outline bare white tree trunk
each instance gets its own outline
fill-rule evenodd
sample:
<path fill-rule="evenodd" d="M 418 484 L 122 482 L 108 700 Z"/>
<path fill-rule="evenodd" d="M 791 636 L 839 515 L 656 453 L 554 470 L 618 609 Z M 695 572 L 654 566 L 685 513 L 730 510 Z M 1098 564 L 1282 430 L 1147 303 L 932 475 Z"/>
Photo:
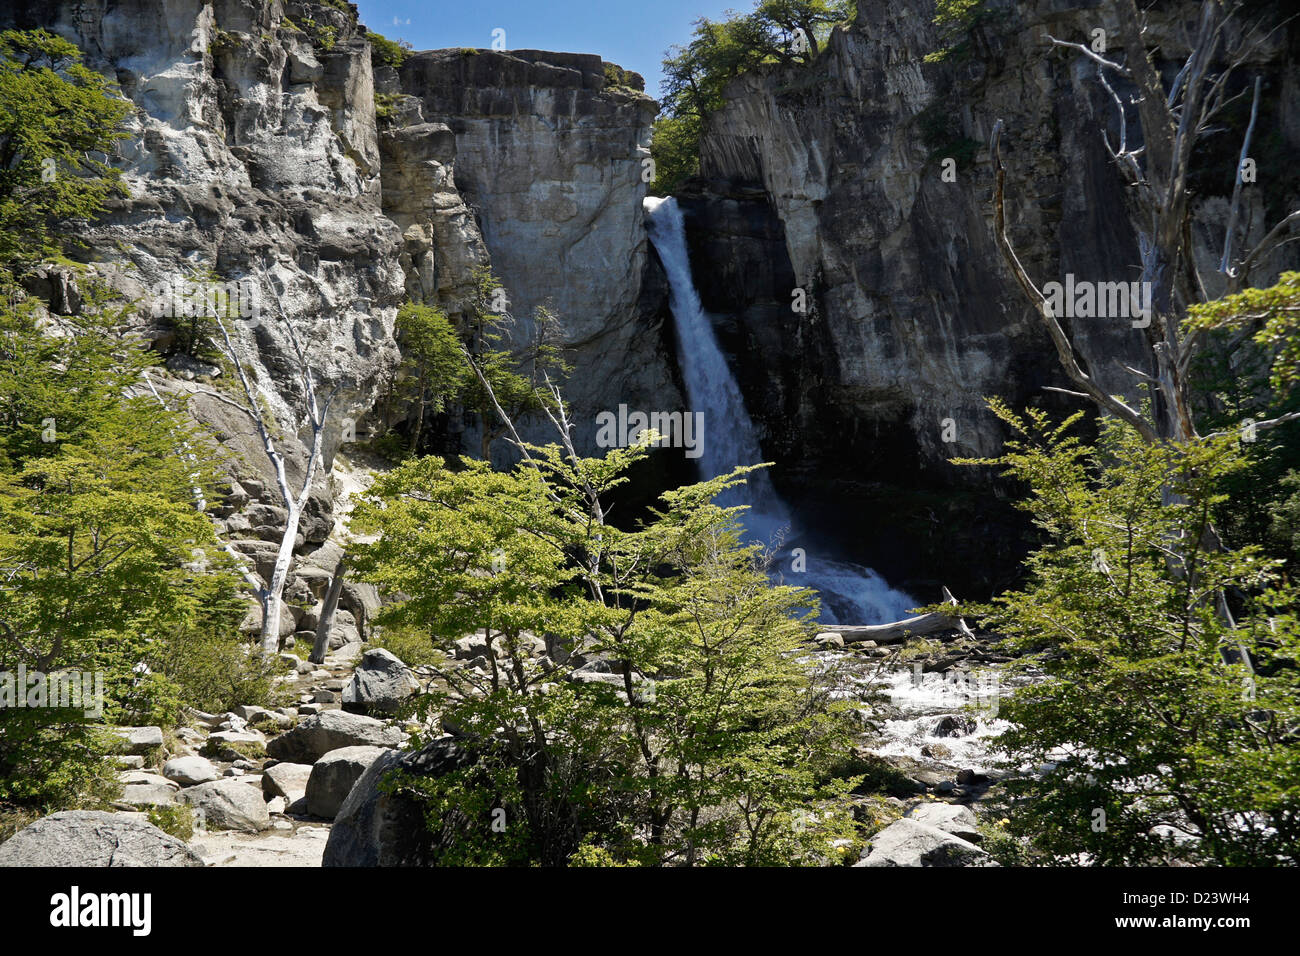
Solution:
<path fill-rule="evenodd" d="M 320 407 L 318 403 L 314 378 L 294 326 L 285 318 L 285 324 L 298 361 L 305 399 L 307 418 L 312 431 L 312 439 L 301 487 L 296 494 L 291 490 L 284 458 L 277 448 L 266 420 L 238 353 L 222 320 L 216 319 L 224 343 L 213 343 L 223 350 L 232 363 L 245 396 L 245 403 L 241 404 L 216 393 L 212 397 L 244 412 L 255 424 L 265 452 L 274 470 L 278 489 L 286 510 L 286 520 L 270 581 L 258 593 L 263 612 L 258 644 L 263 654 L 274 654 L 280 647 L 279 627 L 283 609 L 283 593 L 291 566 L 298 529 L 323 453 L 324 430 L 330 407 L 337 392 L 337 387 Z"/>

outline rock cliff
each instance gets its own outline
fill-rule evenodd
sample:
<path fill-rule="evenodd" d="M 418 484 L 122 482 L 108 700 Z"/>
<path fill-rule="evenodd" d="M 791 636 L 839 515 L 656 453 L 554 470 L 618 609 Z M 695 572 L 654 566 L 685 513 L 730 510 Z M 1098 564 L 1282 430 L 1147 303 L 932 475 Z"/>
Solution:
<path fill-rule="evenodd" d="M 754 72 L 732 83 L 725 107 L 708 119 L 698 177 L 682 193 L 698 283 L 739 375 L 748 406 L 763 432 L 765 454 L 779 461 L 774 478 L 804 512 L 821 511 L 828 539 L 848 537 L 867 547 L 867 559 L 914 583 L 919 594 L 942 579 L 984 589 L 1012 564 L 1014 533 L 989 495 L 968 498 L 962 488 L 989 481 L 988 470 L 956 469 L 946 459 L 996 453 L 1004 436 L 984 397 L 1078 409 L 1042 390 L 1064 385 L 1050 341 L 1002 263 L 993 241 L 989 141 L 994 121 L 1004 119 L 1008 132 L 1008 211 L 1012 236 L 1030 273 L 1043 282 L 1073 274 L 1093 281 L 1129 281 L 1138 275 L 1139 251 L 1124 211 L 1123 187 L 1101 140 L 1115 113 L 1092 68 L 1077 52 L 1052 50 L 1042 35 L 1085 41 L 1094 27 L 1117 31 L 1094 2 L 989 3 L 993 15 L 969 34 L 965 53 L 934 64 L 924 57 L 941 46 L 930 4 L 859 0 L 857 22 L 838 29 L 812 64 Z M 1146 366 L 1143 335 L 1124 320 L 1079 319 L 1072 328 L 1093 374 L 1115 392 L 1132 388 L 1120 365 Z M 1247 67 L 1269 76 L 1274 129 L 1293 155 L 1297 144 L 1295 33 L 1276 36 Z M 1195 233 L 1206 274 L 1222 238 L 1223 184 L 1198 198 Z M 1163 4 L 1152 15 L 1171 66 L 1187 54 L 1175 30 L 1177 5 Z M 1256 192 L 1251 215 L 1263 234 L 1265 192 Z M 793 312 L 795 289 L 807 292 L 810 311 Z M 955 180 L 944 181 L 943 160 L 955 159 Z"/>

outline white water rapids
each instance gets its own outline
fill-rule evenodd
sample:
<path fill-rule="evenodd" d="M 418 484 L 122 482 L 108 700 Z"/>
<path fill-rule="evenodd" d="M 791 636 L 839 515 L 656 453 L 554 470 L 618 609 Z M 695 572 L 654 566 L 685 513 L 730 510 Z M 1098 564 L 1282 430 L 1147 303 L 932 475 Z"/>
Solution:
<path fill-rule="evenodd" d="M 738 466 L 757 464 L 765 460 L 736 380 L 717 342 L 708 315 L 704 312 L 692 278 L 682 214 L 674 198 L 647 197 L 644 202 L 649 234 L 667 274 L 681 368 L 691 409 L 704 414 L 706 425 L 699 467 L 703 480 L 729 472 Z M 787 583 L 816 589 L 822 600 L 822 623 L 868 624 L 901 619 L 920 602 L 890 586 L 871 568 L 827 557 L 814 541 L 805 541 L 787 506 L 777 493 L 765 468 L 748 475 L 748 484 L 728 492 L 719 502 L 725 505 L 749 505 L 743 522 L 751 537 L 766 542 L 776 541 L 784 529 L 777 565 Z M 802 549 L 804 571 L 796 571 L 795 550 Z"/>

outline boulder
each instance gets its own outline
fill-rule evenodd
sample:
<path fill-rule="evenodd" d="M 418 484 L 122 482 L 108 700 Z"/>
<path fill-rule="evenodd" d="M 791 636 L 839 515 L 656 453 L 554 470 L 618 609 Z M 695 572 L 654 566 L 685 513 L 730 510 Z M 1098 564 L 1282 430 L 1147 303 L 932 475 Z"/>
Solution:
<path fill-rule="evenodd" d="M 263 769 L 262 787 L 265 798 L 284 797 L 287 803 L 291 804 L 305 796 L 309 779 L 313 769 L 311 764 L 303 764 L 288 762 L 281 762 Z"/>
<path fill-rule="evenodd" d="M 96 811 L 65 811 L 38 820 L 0 845 L 0 867 L 148 867 L 203 866 L 203 860 L 181 841 L 149 823 L 128 816 Z"/>
<path fill-rule="evenodd" d="M 451 737 L 443 737 L 414 752 L 385 751 L 375 760 L 353 787 L 337 814 L 325 851 L 323 865 L 335 867 L 380 866 L 431 866 L 437 863 L 437 845 L 447 834 L 435 835 L 427 825 L 423 809 L 417 802 L 399 793 L 383 793 L 378 786 L 388 772 L 395 769 L 417 776 L 436 777 L 469 765 L 474 758 Z"/>
<path fill-rule="evenodd" d="M 360 746 L 342 748 L 326 754 L 313 766 L 306 789 L 307 808 L 310 815 L 330 819 L 334 818 L 355 784 L 365 772 L 387 750 L 379 747 Z"/>
<path fill-rule="evenodd" d="M 141 755 L 147 755 L 154 749 L 162 747 L 164 743 L 163 734 L 161 728 L 154 726 L 146 727 L 119 727 L 113 728 L 113 732 L 124 740 L 126 752 L 130 754 Z"/>
<path fill-rule="evenodd" d="M 162 785 L 154 783 L 131 783 L 125 785 L 118 803 L 129 807 L 140 808 L 171 805 L 175 803 L 177 791 L 174 785 Z"/>
<path fill-rule="evenodd" d="M 930 825 L 906 818 L 897 821 L 872 836 L 870 853 L 857 863 L 855 867 L 943 867 L 996 865 L 985 851 L 971 843 Z"/>
<path fill-rule="evenodd" d="M 162 775 L 167 779 L 186 787 L 210 782 L 220 778 L 220 773 L 212 763 L 203 757 L 195 756 L 184 756 L 167 761 L 162 768 Z"/>
<path fill-rule="evenodd" d="M 259 789 L 239 779 L 227 778 L 182 790 L 177 799 L 196 807 L 203 828 L 213 830 L 232 830 L 251 833 L 261 832 L 271 828 L 270 817 Z"/>
<path fill-rule="evenodd" d="M 302 721 L 294 729 L 271 740 L 267 747 L 267 754 L 275 759 L 288 762 L 313 764 L 330 751 L 355 746 L 401 747 L 408 738 L 405 733 L 374 718 L 340 711 L 324 711 Z"/>
<path fill-rule="evenodd" d="M 348 684 L 342 690 L 343 709 L 350 712 L 366 713 L 370 712 L 393 713 L 398 710 L 402 702 L 418 691 L 420 686 L 409 668 L 397 657 L 385 649 L 375 648 L 366 652 Z"/>
<path fill-rule="evenodd" d="M 939 803 L 922 803 L 907 813 L 906 818 L 937 828 L 969 842 L 978 842 L 982 840 L 977 824 L 977 820 L 970 808 L 957 804 Z"/>

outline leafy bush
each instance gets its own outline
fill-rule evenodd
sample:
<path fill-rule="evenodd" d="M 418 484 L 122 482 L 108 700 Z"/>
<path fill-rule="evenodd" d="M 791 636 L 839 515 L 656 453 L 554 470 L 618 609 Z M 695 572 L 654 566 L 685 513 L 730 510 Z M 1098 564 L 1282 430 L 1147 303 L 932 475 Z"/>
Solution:
<path fill-rule="evenodd" d="M 411 55 L 411 51 L 400 44 L 376 32 L 367 30 L 366 36 L 371 45 L 371 59 L 373 64 L 387 66 L 396 69 Z"/>
<path fill-rule="evenodd" d="M 1229 551 L 1219 548 L 1211 520 L 1225 478 L 1245 466 L 1235 435 L 1177 444 L 1150 444 L 1112 420 L 1104 420 L 1096 448 L 1071 435 L 1078 415 L 1055 427 L 1037 410 L 1020 417 L 994 401 L 993 409 L 1016 433 L 1002 457 L 978 463 L 999 465 L 1031 490 L 1022 507 L 1031 511 L 1047 542 L 1028 561 L 1029 583 L 976 611 L 990 629 L 1008 635 L 1008 646 L 1036 655 L 1023 665 L 1040 667 L 1047 678 L 1027 684 L 1002 702 L 1001 715 L 1013 724 L 996 742 L 1010 758 L 1010 834 L 1024 838 L 1034 858 L 1058 864 L 1143 865 L 1182 861 L 1228 865 L 1273 865 L 1300 862 L 1300 666 L 1300 623 L 1296 620 L 1297 595 L 1255 545 Z M 1025 775 L 1024 766 L 1044 766 L 1045 772 Z"/>

